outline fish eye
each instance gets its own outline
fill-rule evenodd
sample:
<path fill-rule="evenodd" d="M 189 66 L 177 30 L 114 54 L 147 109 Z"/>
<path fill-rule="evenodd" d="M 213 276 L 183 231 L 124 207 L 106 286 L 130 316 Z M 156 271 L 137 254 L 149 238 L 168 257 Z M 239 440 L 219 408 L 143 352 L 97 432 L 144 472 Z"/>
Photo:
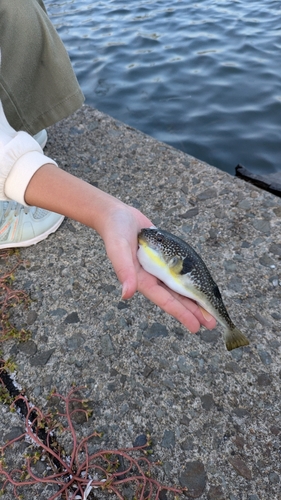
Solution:
<path fill-rule="evenodd" d="M 159 243 L 163 242 L 164 239 L 163 234 L 162 236 L 159 232 L 156 237 L 157 242 L 161 242 Z"/>

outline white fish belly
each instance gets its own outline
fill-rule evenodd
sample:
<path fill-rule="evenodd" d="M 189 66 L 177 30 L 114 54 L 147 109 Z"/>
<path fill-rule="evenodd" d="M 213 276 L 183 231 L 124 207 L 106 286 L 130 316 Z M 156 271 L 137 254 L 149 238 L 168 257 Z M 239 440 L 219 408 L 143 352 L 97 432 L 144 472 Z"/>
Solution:
<path fill-rule="evenodd" d="M 185 276 L 186 285 L 184 285 L 180 279 L 172 275 L 167 265 L 158 255 L 155 251 L 150 248 L 141 246 L 140 245 L 137 255 L 139 261 L 143 268 L 149 273 L 155 276 L 164 283 L 171 289 L 184 296 L 195 300 L 198 302 L 202 302 L 196 293 L 186 287 L 190 286 L 189 285 L 187 276 Z M 192 289 L 192 283 L 190 280 L 190 285 Z"/>

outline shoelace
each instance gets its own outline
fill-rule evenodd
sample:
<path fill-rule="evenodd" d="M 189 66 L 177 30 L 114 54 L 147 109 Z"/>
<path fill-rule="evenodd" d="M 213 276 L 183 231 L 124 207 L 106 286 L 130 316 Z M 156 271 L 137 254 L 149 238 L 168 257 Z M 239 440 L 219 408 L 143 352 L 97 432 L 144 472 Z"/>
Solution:
<path fill-rule="evenodd" d="M 9 212 L 14 211 L 14 216 L 17 217 L 22 209 L 25 213 L 26 214 L 28 214 L 30 210 L 30 207 L 24 206 L 16 202 L 12 201 L 9 202 L 7 202 L 7 206 L 5 211 L 4 213 L 4 217 L 6 217 L 11 213 Z"/>

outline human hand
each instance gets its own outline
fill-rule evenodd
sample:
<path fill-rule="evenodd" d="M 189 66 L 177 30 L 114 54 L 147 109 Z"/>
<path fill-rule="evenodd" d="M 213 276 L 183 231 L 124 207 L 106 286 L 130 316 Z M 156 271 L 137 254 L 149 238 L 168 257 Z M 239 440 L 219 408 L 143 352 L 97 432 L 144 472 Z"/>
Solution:
<path fill-rule="evenodd" d="M 152 222 L 139 211 L 123 203 L 112 196 L 56 167 L 52 164 L 47 164 L 38 169 L 31 179 L 25 192 L 25 200 L 28 205 L 37 206 L 65 215 L 86 225 L 96 230 L 103 238 L 108 256 L 111 261 L 118 278 L 122 284 L 122 298 L 127 299 L 132 297 L 137 290 L 169 314 L 173 316 L 193 333 L 197 332 L 202 325 L 209 329 L 215 328 L 216 323 L 215 319 L 193 301 L 178 294 L 168 288 L 155 277 L 147 273 L 141 266 L 137 258 L 138 240 L 138 234 L 142 228 L 153 226 Z"/>
<path fill-rule="evenodd" d="M 122 284 L 122 298 L 125 299 L 132 297 L 137 290 L 147 298 L 153 302 L 166 312 L 174 317 L 179 321 L 192 333 L 196 333 L 202 325 L 209 329 L 215 328 L 216 323 L 215 319 L 208 313 L 193 301 L 174 292 L 161 282 L 155 277 L 145 271 L 141 266 L 137 258 L 138 241 L 137 238 L 138 234 L 143 227 L 150 227 L 153 225 L 151 221 L 139 211 L 132 207 L 119 203 L 113 209 L 109 210 L 103 228 L 100 232 L 105 244 L 108 257 L 111 261 L 118 278 Z"/>

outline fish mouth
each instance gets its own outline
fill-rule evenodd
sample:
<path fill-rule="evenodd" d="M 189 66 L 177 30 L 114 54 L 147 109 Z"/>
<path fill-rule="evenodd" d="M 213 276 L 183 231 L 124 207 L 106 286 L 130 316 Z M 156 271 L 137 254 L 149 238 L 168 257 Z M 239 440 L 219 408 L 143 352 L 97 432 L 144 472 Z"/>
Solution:
<path fill-rule="evenodd" d="M 138 235 L 138 252 L 142 246 L 143 248 L 147 247 L 148 243 L 146 239 L 143 235 L 142 230 L 141 231 Z"/>
<path fill-rule="evenodd" d="M 138 241 L 139 245 L 143 245 L 148 243 L 148 239 L 146 235 L 145 236 L 145 231 L 148 231 L 153 228 L 142 228 L 138 234 Z"/>
<path fill-rule="evenodd" d="M 139 233 L 138 236 L 138 249 L 143 243 L 144 245 L 145 241 L 143 238 L 141 233 Z"/>

